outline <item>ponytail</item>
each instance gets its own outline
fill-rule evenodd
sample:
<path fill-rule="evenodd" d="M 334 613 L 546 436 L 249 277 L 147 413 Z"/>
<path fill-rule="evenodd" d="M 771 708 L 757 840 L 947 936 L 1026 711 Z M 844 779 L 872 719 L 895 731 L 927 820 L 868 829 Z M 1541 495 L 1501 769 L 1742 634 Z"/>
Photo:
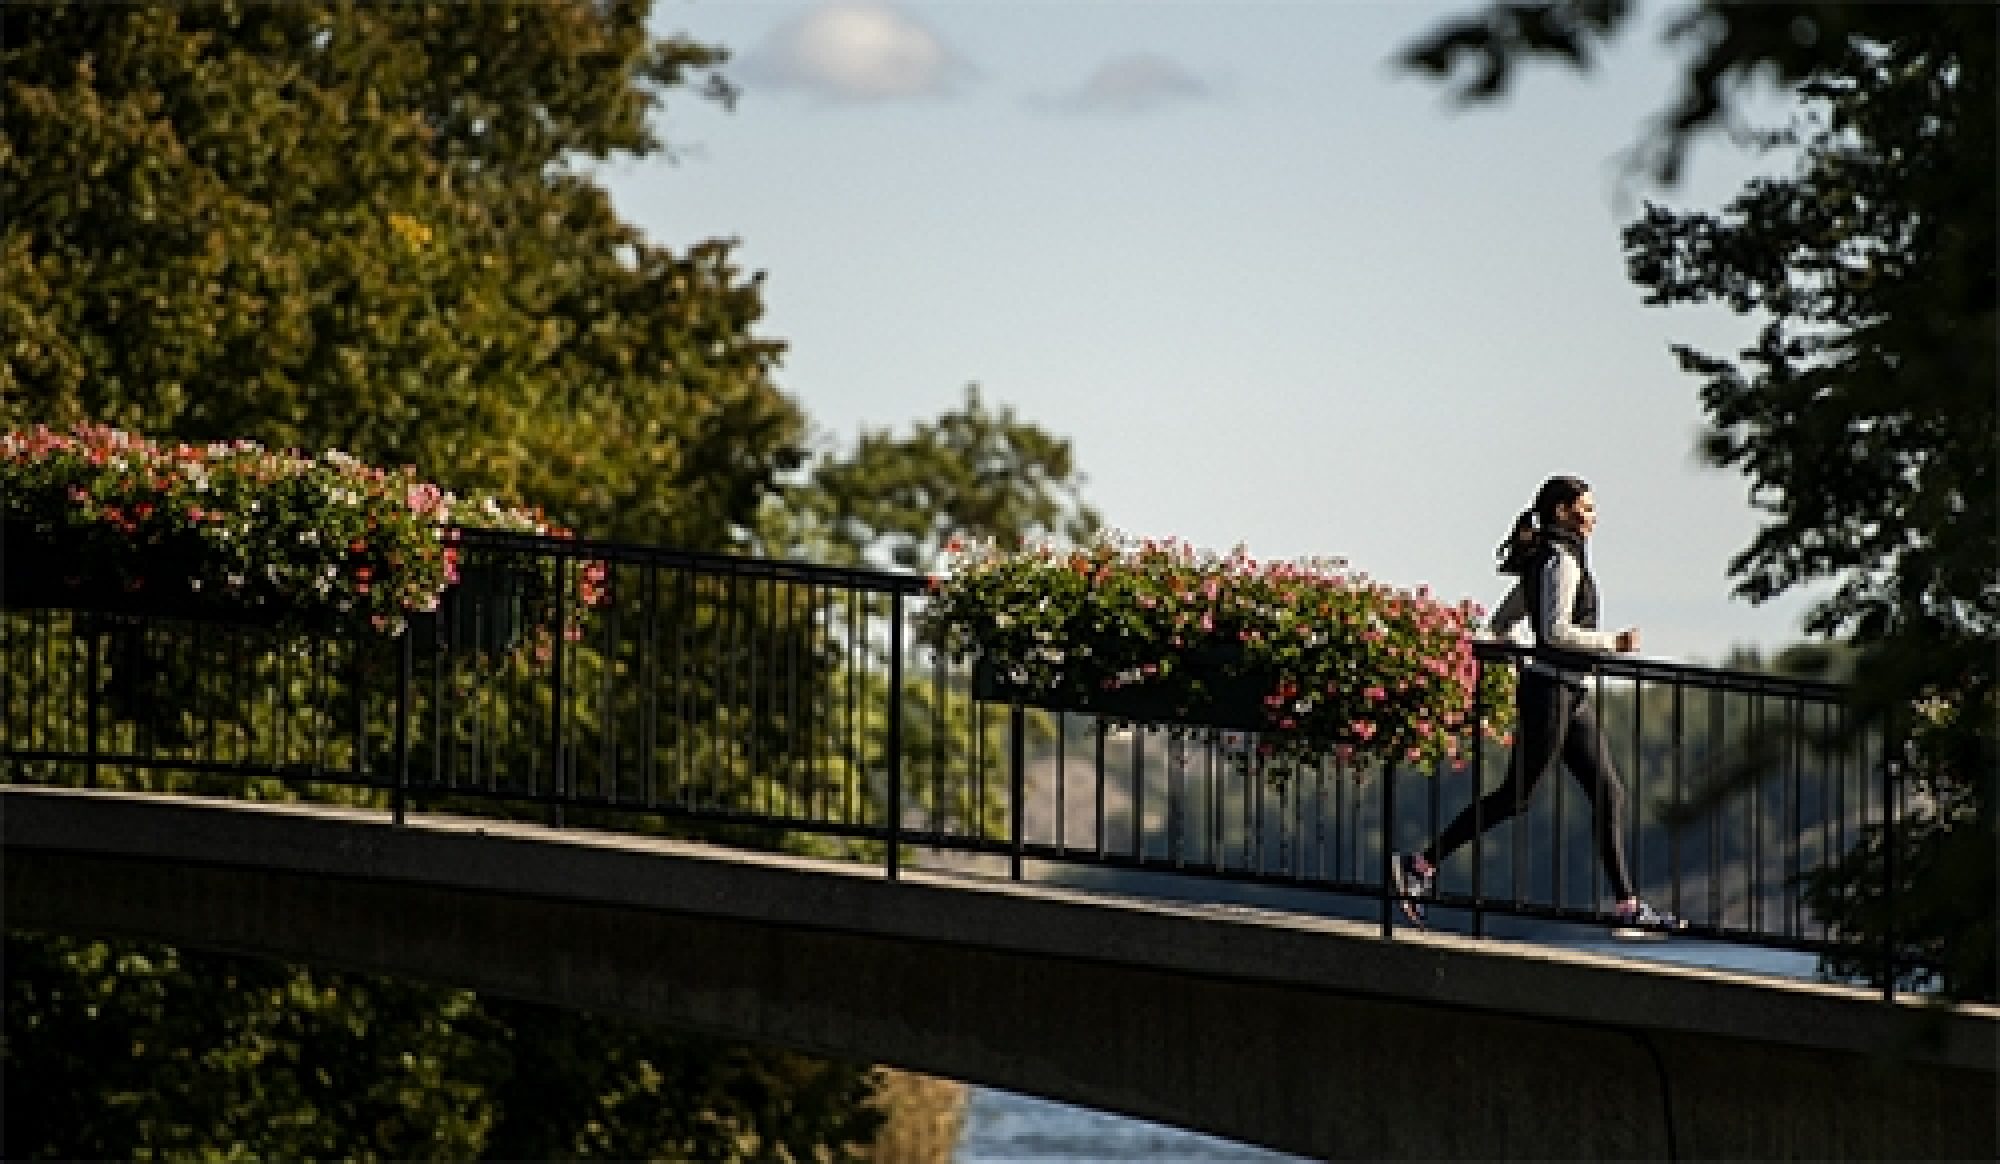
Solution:
<path fill-rule="evenodd" d="M 1532 506 L 1520 513 L 1508 537 L 1496 549 L 1499 572 L 1519 576 L 1525 572 L 1549 534 L 1557 528 L 1556 510 L 1561 506 L 1571 504 L 1591 489 L 1587 482 L 1575 476 L 1558 475 L 1548 478 L 1538 490 Z"/>
<path fill-rule="evenodd" d="M 1539 538 L 1535 511 L 1531 508 L 1521 512 L 1507 538 L 1500 543 L 1496 550 L 1498 573 L 1520 575 L 1524 572 L 1538 545 Z"/>

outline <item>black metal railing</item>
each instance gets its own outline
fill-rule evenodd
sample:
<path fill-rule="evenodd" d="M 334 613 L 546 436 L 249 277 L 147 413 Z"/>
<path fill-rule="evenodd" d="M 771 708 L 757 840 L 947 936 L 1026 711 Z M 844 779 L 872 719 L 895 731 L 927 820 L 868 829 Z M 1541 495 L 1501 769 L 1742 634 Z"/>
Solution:
<path fill-rule="evenodd" d="M 398 637 L 228 626 L 112 611 L 6 610 L 0 614 L 0 760 L 7 780 L 257 796 L 307 796 L 407 808 L 538 816 L 558 825 L 616 828 L 879 861 L 891 877 L 914 858 L 999 863 L 1015 878 L 1088 867 L 1313 891 L 1314 901 L 1355 903 L 1394 930 L 1389 854 L 1419 848 L 1505 770 L 1506 746 L 1488 741 L 1460 767 L 1421 772 L 1312 765 L 1281 775 L 1268 770 L 1253 735 L 1193 725 L 1136 725 L 976 700 L 969 665 L 944 657 L 923 631 L 927 586 L 923 577 L 626 545 L 466 531 L 460 547 L 463 581 L 442 610 Z M 1593 660 L 1589 683 L 1611 755 L 1631 794 L 1627 844 L 1640 891 L 1711 938 L 1812 952 L 1840 939 L 1808 909 L 1801 880 L 1906 810 L 1890 737 L 1876 725 L 1855 725 L 1837 685 L 1624 657 Z M 1483 832 L 1441 868 L 1433 915 L 1481 933 L 1495 917 L 1603 923 L 1609 901 L 1590 829 L 1592 801 L 1553 773 L 1522 813 Z M 1517 649 L 1482 645 L 1481 666 L 1516 666 Z"/>

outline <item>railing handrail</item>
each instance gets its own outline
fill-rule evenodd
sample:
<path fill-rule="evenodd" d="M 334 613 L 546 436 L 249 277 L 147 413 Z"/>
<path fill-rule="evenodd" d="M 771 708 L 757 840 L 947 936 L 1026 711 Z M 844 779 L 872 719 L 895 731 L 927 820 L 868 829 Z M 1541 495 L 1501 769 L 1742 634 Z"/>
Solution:
<path fill-rule="evenodd" d="M 933 581 L 929 574 L 864 566 L 844 566 L 717 551 L 693 551 L 654 544 L 576 537 L 561 537 L 474 527 L 456 527 L 460 545 L 618 562 L 699 570 L 779 580 L 874 589 L 906 595 L 926 593 Z M 1849 685 L 1836 681 L 1745 670 L 1636 654 L 1591 655 L 1570 652 L 1562 656 L 1567 663 L 1581 665 L 1606 678 L 1689 681 L 1727 691 L 1829 699 L 1840 698 Z M 1523 663 L 1537 652 L 1535 647 L 1489 638 L 1475 638 L 1475 651 L 1482 660 Z"/>
<path fill-rule="evenodd" d="M 1790 696 L 1820 700 L 1842 699 L 1850 685 L 1835 681 L 1737 669 L 1631 654 L 1592 654 L 1573 652 L 1550 652 L 1519 643 L 1477 637 L 1474 644 L 1475 653 L 1482 661 L 1524 663 L 1537 654 L 1559 654 L 1564 666 L 1587 669 L 1606 678 L 1676 681 L 1730 692 Z"/>
<path fill-rule="evenodd" d="M 562 537 L 471 527 L 455 527 L 460 545 L 523 552 L 546 553 L 562 557 L 687 569 L 844 587 L 880 589 L 884 593 L 916 594 L 928 589 L 931 579 L 926 575 L 861 566 L 843 566 L 724 552 L 687 550 L 652 544 L 574 537 Z"/>

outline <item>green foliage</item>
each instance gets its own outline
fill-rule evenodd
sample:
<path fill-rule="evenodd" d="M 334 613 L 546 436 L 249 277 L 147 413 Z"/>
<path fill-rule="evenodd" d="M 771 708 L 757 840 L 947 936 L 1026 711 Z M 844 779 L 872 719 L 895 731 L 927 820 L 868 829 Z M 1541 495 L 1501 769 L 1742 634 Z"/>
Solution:
<path fill-rule="evenodd" d="M 0 1147 L 9 1159 L 489 1159 L 848 1160 L 872 1136 L 882 1117 L 867 1105 L 874 1074 L 785 1052 L 756 1050 L 528 1004 L 485 999 L 467 992 L 345 972 L 299 968 L 135 942 L 104 942 L 10 932 L 6 939 L 6 1122 Z"/>
<path fill-rule="evenodd" d="M 1936 702 L 1959 711 L 1913 737 L 1903 776 L 1917 804 L 1894 837 L 1879 833 L 1812 881 L 1817 907 L 1849 926 L 1858 949 L 1895 943 L 1912 953 L 1992 946 L 1991 916 L 2000 911 L 1993 880 L 1996 654 L 2000 633 L 2000 451 L 1996 436 L 1995 35 L 1991 7 L 1955 3 L 1742 5 L 1702 0 L 1683 7 L 1668 34 L 1696 46 L 1680 100 L 1653 140 L 1658 174 L 1671 180 L 1693 132 L 1729 122 L 1732 85 L 1761 71 L 1798 86 L 1809 105 L 1800 126 L 1775 138 L 1800 150 L 1793 176 L 1752 181 L 1722 213 L 1679 213 L 1653 205 L 1624 234 L 1629 271 L 1655 304 L 1716 303 L 1765 321 L 1756 344 L 1733 361 L 1680 347 L 1682 366 L 1703 378 L 1702 401 L 1712 423 L 1702 449 L 1714 463 L 1743 471 L 1767 522 L 1732 563 L 1740 594 L 1756 602 L 1812 582 L 1835 584 L 1809 615 L 1808 629 L 1855 646 L 1854 724 L 1899 729 Z M 1413 66 L 1443 75 L 1468 58 L 1487 66 L 1464 93 L 1475 100 L 1500 94 L 1517 60 L 1547 54 L 1583 64 L 1593 43 L 1618 31 L 1633 11 L 1623 0 L 1561 0 L 1543 4 L 1491 6 L 1482 16 L 1443 28 L 1409 54 Z M 1945 982 L 1954 995 L 1994 998 L 2000 987 L 1989 959 L 1955 963 Z M 1891 923 L 1884 880 L 1893 863 L 1900 920 Z"/>
<path fill-rule="evenodd" d="M 480 1098 L 493 1065 L 484 1047 L 491 1025 L 467 994 L 376 979 L 184 952 L 157 945 L 8 933 L 6 940 L 6 1154 L 9 1159 L 136 1159 L 197 1156 L 215 1159 L 464 1159 L 476 1156 L 495 1114 Z"/>
<path fill-rule="evenodd" d="M 372 463 L 432 466 L 460 490 L 544 501 L 558 523 L 598 533 L 712 548 L 732 544 L 781 470 L 795 463 L 804 417 L 770 380 L 781 346 L 752 332 L 762 310 L 758 280 L 741 276 L 724 242 L 669 252 L 620 220 L 586 162 L 657 149 L 647 118 L 666 89 L 714 69 L 718 50 L 646 36 L 647 3 L 273 4 L 211 0 L 176 5 L 30 4 L 0 9 L 0 199 L 9 208 L 0 232 L 0 422 L 100 422 L 190 441 L 249 438 L 274 448 L 338 448 Z"/>
<path fill-rule="evenodd" d="M 1637 163 L 1671 185 L 1678 178 L 1693 138 L 1704 131 L 1737 129 L 1733 101 L 1747 84 L 1761 79 L 1787 86 L 1816 77 L 1851 44 L 1891 42 L 1941 31 L 1991 46 L 1993 28 L 1982 6 L 1941 0 L 1911 3 L 1855 3 L 1850 0 L 1795 0 L 1782 4 L 1739 3 L 1734 0 L 1684 0 L 1662 32 L 1666 46 L 1687 55 L 1678 93 L 1656 121 L 1654 133 L 1637 144 Z M 1469 104 L 1504 98 L 1521 64 L 1543 57 L 1583 71 L 1594 67 L 1601 43 L 1622 34 L 1639 10 L 1637 0 L 1494 0 L 1476 14 L 1446 22 L 1404 52 L 1402 64 L 1441 81 L 1453 81 L 1463 69 L 1471 74 L 1456 81 L 1456 96 Z"/>
<path fill-rule="evenodd" d="M 976 386 L 968 386 L 963 404 L 900 435 L 881 429 L 864 430 L 851 448 L 821 450 L 805 479 L 766 514 L 766 552 L 840 564 L 871 559 L 913 571 L 931 568 L 952 537 L 989 537 L 1011 546 L 1042 536 L 1080 542 L 1095 533 L 1101 519 L 1081 498 L 1082 482 L 1069 442 L 1021 419 L 1010 406 L 988 407 Z"/>
<path fill-rule="evenodd" d="M 2000 880 L 1996 802 L 2000 797 L 2000 757 L 1992 748 L 1992 733 L 2000 708 L 1989 698 L 1985 704 L 1964 704 L 1933 698 L 1916 704 L 1899 761 L 1905 768 L 1906 808 L 1893 829 L 1879 825 L 1867 829 L 1858 845 L 1805 879 L 1805 897 L 1816 913 L 1834 924 L 1842 942 L 1828 963 L 1830 972 L 1882 981 L 1891 976 L 1906 987 L 1937 985 L 1948 998 L 2000 998 Z M 1897 957 L 1892 967 L 1884 954 L 1889 950 Z M 1984 720 L 1981 730 L 1965 720 Z"/>
<path fill-rule="evenodd" d="M 591 166 L 660 150 L 652 123 L 669 94 L 728 99 L 719 49 L 649 36 L 647 0 L 496 0 L 448 5 L 215 0 L 149 5 L 50 2 L 0 5 L 0 422 L 2 428 L 102 423 L 194 445 L 248 438 L 270 449 L 338 449 L 370 465 L 415 465 L 460 492 L 544 505 L 552 522 L 600 536 L 714 551 L 746 547 L 763 523 L 814 532 L 784 546 L 853 562 L 938 536 L 915 497 L 959 455 L 1016 457 L 929 498 L 972 533 L 1014 536 L 1075 504 L 1067 445 L 980 404 L 904 442 L 889 437 L 778 494 L 802 466 L 805 414 L 773 381 L 783 345 L 760 334 L 762 276 L 746 276 L 726 241 L 662 248 L 619 218 Z M 550 1153 L 717 1159 L 838 1156 L 866 1129 L 855 1105 L 874 1078 L 861 1070 L 564 1016 L 546 1022 L 589 1094 L 522 1086 L 436 1151 L 410 1137 L 247 1077 L 250 1060 L 224 1057 L 197 1085 L 231 1099 L 139 1121 L 109 1139 L 35 1139 L 18 1153 L 115 1157 L 240 1151 L 266 1158 L 454 1155 L 484 1134 L 486 1150 L 526 1155 L 533 1125 Z M 11 673 L 39 679 L 7 686 L 9 724 L 46 714 L 53 690 L 74 707 L 102 686 L 106 741 L 167 758 L 224 755 L 276 763 L 353 764 L 387 711 L 357 695 L 385 656 L 245 638 L 60 622 L 68 670 L 34 654 L 33 616 L 9 613 L 0 624 Z M 694 688 L 663 723 L 658 745 L 677 760 L 756 758 L 808 729 L 786 709 L 755 706 L 708 674 L 709 702 Z M 460 661 L 474 724 L 511 772 L 536 772 L 550 703 L 519 654 Z M 820 595 L 772 630 L 766 651 L 810 659 L 794 678 L 832 693 L 820 709 L 858 721 L 875 752 L 840 755 L 821 775 L 843 780 L 875 762 L 888 698 L 879 669 L 848 687 L 806 630 L 839 617 Z M 191 1007 L 258 1030 L 260 1053 L 309 1067 L 325 1052 L 300 1040 L 284 989 L 245 993 L 231 1010 L 231 972 L 195 955 L 166 952 Z M 610 610 L 585 641 L 558 640 L 577 690 L 612 691 L 602 707 L 567 707 L 577 731 L 613 731 L 642 699 L 632 638 L 613 639 Z M 88 1095 L 147 1015 L 115 1010 L 89 1056 L 9 1034 L 7 1080 Z M 916 694 L 904 745 L 955 765 L 981 729 Z M 322 786 L 103 770 L 106 782 L 279 797 L 331 794 Z M 97 972 L 65 953 L 9 961 L 9 985 L 70 998 Z M 770 808 L 831 796 L 750 764 L 732 770 L 728 795 Z M 398 985 L 290 967 L 272 981 L 330 984 L 336 1008 L 363 1008 Z M 738 623 L 762 598 L 714 595 L 673 632 L 697 637 Z M 451 1055 L 490 1058 L 504 1023 L 450 1025 Z M 453 995 L 410 996 L 416 1019 L 443 1024 Z M 36 720 L 50 747 L 73 747 L 85 724 Z M 374 1025 L 360 1038 L 367 1055 L 387 1054 L 398 1032 Z"/>

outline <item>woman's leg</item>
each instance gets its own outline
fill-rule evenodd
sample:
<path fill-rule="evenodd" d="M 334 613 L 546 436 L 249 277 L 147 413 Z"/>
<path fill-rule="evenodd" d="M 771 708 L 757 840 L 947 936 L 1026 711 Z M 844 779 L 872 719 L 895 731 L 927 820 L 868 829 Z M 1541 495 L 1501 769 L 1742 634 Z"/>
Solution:
<path fill-rule="evenodd" d="M 1627 795 L 1607 749 L 1588 698 L 1581 695 L 1571 697 L 1574 703 L 1562 749 L 1565 763 L 1590 799 L 1599 855 L 1618 902 L 1623 902 L 1635 896 L 1625 852 L 1625 836 L 1628 830 Z"/>
<path fill-rule="evenodd" d="M 1504 780 L 1477 802 L 1467 805 L 1421 856 L 1429 865 L 1437 865 L 1484 830 L 1519 813 L 1563 747 L 1567 715 L 1561 684 L 1530 672 L 1523 674 L 1519 693 L 1516 739 Z"/>

